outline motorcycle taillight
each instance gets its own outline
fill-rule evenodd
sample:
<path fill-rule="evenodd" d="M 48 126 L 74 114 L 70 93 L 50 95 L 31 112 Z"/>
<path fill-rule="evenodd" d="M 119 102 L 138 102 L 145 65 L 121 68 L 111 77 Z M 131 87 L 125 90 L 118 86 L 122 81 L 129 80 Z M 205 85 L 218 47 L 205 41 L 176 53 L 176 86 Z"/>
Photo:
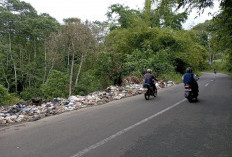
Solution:
<path fill-rule="evenodd" d="M 185 88 L 188 89 L 190 88 L 190 85 L 186 85 Z"/>

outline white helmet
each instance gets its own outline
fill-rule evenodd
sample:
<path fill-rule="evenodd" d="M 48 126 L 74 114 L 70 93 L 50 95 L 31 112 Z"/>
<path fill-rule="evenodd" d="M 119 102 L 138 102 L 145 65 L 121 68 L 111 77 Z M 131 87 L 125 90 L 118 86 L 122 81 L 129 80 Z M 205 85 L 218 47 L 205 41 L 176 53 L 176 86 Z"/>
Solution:
<path fill-rule="evenodd" d="M 153 71 L 151 69 L 147 69 L 147 72 L 150 73 Z"/>

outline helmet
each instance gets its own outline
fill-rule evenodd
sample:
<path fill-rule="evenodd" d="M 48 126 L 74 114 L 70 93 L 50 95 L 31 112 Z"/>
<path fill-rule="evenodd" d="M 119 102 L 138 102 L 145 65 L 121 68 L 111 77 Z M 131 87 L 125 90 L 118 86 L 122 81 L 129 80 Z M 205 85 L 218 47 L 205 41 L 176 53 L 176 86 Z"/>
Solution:
<path fill-rule="evenodd" d="M 187 73 L 192 73 L 192 68 L 190 67 L 189 66 L 186 70 Z"/>
<path fill-rule="evenodd" d="M 150 73 L 153 71 L 151 69 L 147 69 L 147 72 Z"/>

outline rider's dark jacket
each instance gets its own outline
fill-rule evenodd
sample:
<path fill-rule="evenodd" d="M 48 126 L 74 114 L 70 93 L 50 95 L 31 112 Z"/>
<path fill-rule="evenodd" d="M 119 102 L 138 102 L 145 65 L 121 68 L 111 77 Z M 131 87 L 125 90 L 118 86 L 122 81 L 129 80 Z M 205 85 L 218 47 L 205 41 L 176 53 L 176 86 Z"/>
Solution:
<path fill-rule="evenodd" d="M 150 85 L 154 83 L 153 79 L 154 80 L 155 79 L 154 75 L 151 74 L 151 73 L 147 73 L 144 75 L 145 83 L 151 84 Z"/>
<path fill-rule="evenodd" d="M 183 76 L 183 83 L 186 84 L 191 84 L 196 82 L 194 78 L 194 74 L 192 73 L 185 73 Z"/>
<path fill-rule="evenodd" d="M 146 73 L 144 76 L 145 81 L 145 85 L 147 82 L 151 87 L 152 85 L 153 89 L 156 89 L 156 87 L 154 83 L 155 77 L 155 76 L 150 73 Z"/>
<path fill-rule="evenodd" d="M 183 82 L 185 85 L 188 84 L 192 86 L 193 91 L 196 91 L 198 94 L 199 89 L 198 84 L 194 77 L 194 74 L 192 73 L 185 73 L 183 76 Z"/>

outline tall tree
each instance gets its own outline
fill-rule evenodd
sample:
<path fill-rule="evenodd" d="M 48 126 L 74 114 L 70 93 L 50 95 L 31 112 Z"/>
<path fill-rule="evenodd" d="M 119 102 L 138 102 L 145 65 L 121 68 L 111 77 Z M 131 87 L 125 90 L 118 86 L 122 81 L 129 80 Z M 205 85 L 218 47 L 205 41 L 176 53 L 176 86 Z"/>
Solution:
<path fill-rule="evenodd" d="M 107 13 L 108 20 L 110 23 L 110 30 L 118 29 L 119 28 L 126 28 L 137 27 L 145 24 L 142 21 L 141 15 L 139 11 L 137 10 L 130 9 L 128 6 L 124 6 L 120 4 L 114 4 L 109 7 L 109 11 Z"/>
<path fill-rule="evenodd" d="M 73 18 L 68 18 L 70 19 L 65 19 L 65 24 L 63 27 L 62 31 L 60 32 L 52 38 L 50 39 L 49 44 L 51 49 L 48 49 L 47 55 L 54 53 L 53 55 L 50 55 L 55 57 L 57 53 L 61 53 L 58 51 L 62 51 L 65 50 L 66 52 L 66 56 L 72 55 L 71 56 L 71 64 L 69 72 L 69 95 L 72 95 L 73 87 L 74 85 L 77 86 L 83 63 L 89 53 L 93 52 L 96 46 L 96 41 L 89 27 L 89 23 L 87 22 L 84 23 L 79 20 L 81 19 Z M 76 72 L 76 76 L 74 78 L 74 76 L 75 71 Z M 69 63 L 69 58 L 67 63 L 68 65 Z"/>
<path fill-rule="evenodd" d="M 45 54 L 41 52 L 45 51 L 44 50 L 44 42 L 47 37 L 52 32 L 57 30 L 60 24 L 53 18 L 46 14 L 37 15 L 37 13 L 33 7 L 29 4 L 25 2 L 17 0 L 4 0 L 0 7 L 0 33 L 2 38 L 1 43 L 4 48 L 1 47 L 1 51 L 4 59 L 1 63 L 4 69 L 5 75 L 4 75 L 9 85 L 8 89 L 12 92 L 22 91 L 24 89 L 28 86 L 38 86 L 40 79 L 41 70 L 43 64 L 39 63 L 44 61 L 40 58 Z M 15 80 L 13 84 L 11 80 Z"/>
<path fill-rule="evenodd" d="M 174 9 L 176 6 L 172 3 L 167 0 L 165 1 L 157 2 L 153 0 L 145 0 L 144 7 L 142 11 L 130 9 L 128 6 L 124 6 L 119 4 L 114 4 L 109 7 L 109 10 L 107 14 L 109 20 L 112 23 L 111 30 L 118 28 L 129 28 L 141 26 L 144 27 L 162 27 L 160 28 L 170 27 L 178 30 L 182 29 L 182 22 L 186 21 L 187 17 L 187 12 L 177 13 Z"/>
<path fill-rule="evenodd" d="M 182 29 L 182 23 L 186 21 L 187 19 L 187 13 L 186 11 L 179 13 L 175 10 L 176 6 L 175 4 L 168 0 L 164 0 L 160 1 L 156 0 L 145 0 L 145 4 L 144 8 L 143 15 L 145 18 L 145 19 L 149 19 L 151 24 L 151 27 L 162 27 L 160 28 L 170 27 L 174 29 L 178 30 Z M 152 7 L 153 5 L 153 9 Z"/>
<path fill-rule="evenodd" d="M 232 1 L 230 0 L 221 0 L 217 1 L 220 3 L 220 12 L 214 19 L 214 27 L 215 31 L 214 31 L 217 35 L 218 40 L 219 44 L 220 45 L 222 50 L 229 55 L 228 60 L 228 66 L 227 66 L 229 71 L 232 71 L 232 43 L 232 20 L 231 16 L 232 12 Z M 215 0 L 205 0 L 197 1 L 179 0 L 172 0 L 180 6 L 177 7 L 185 7 L 190 8 L 190 10 L 194 8 L 198 9 L 199 14 L 200 14 L 205 11 L 203 10 L 208 7 L 213 7 L 215 4 Z"/>

